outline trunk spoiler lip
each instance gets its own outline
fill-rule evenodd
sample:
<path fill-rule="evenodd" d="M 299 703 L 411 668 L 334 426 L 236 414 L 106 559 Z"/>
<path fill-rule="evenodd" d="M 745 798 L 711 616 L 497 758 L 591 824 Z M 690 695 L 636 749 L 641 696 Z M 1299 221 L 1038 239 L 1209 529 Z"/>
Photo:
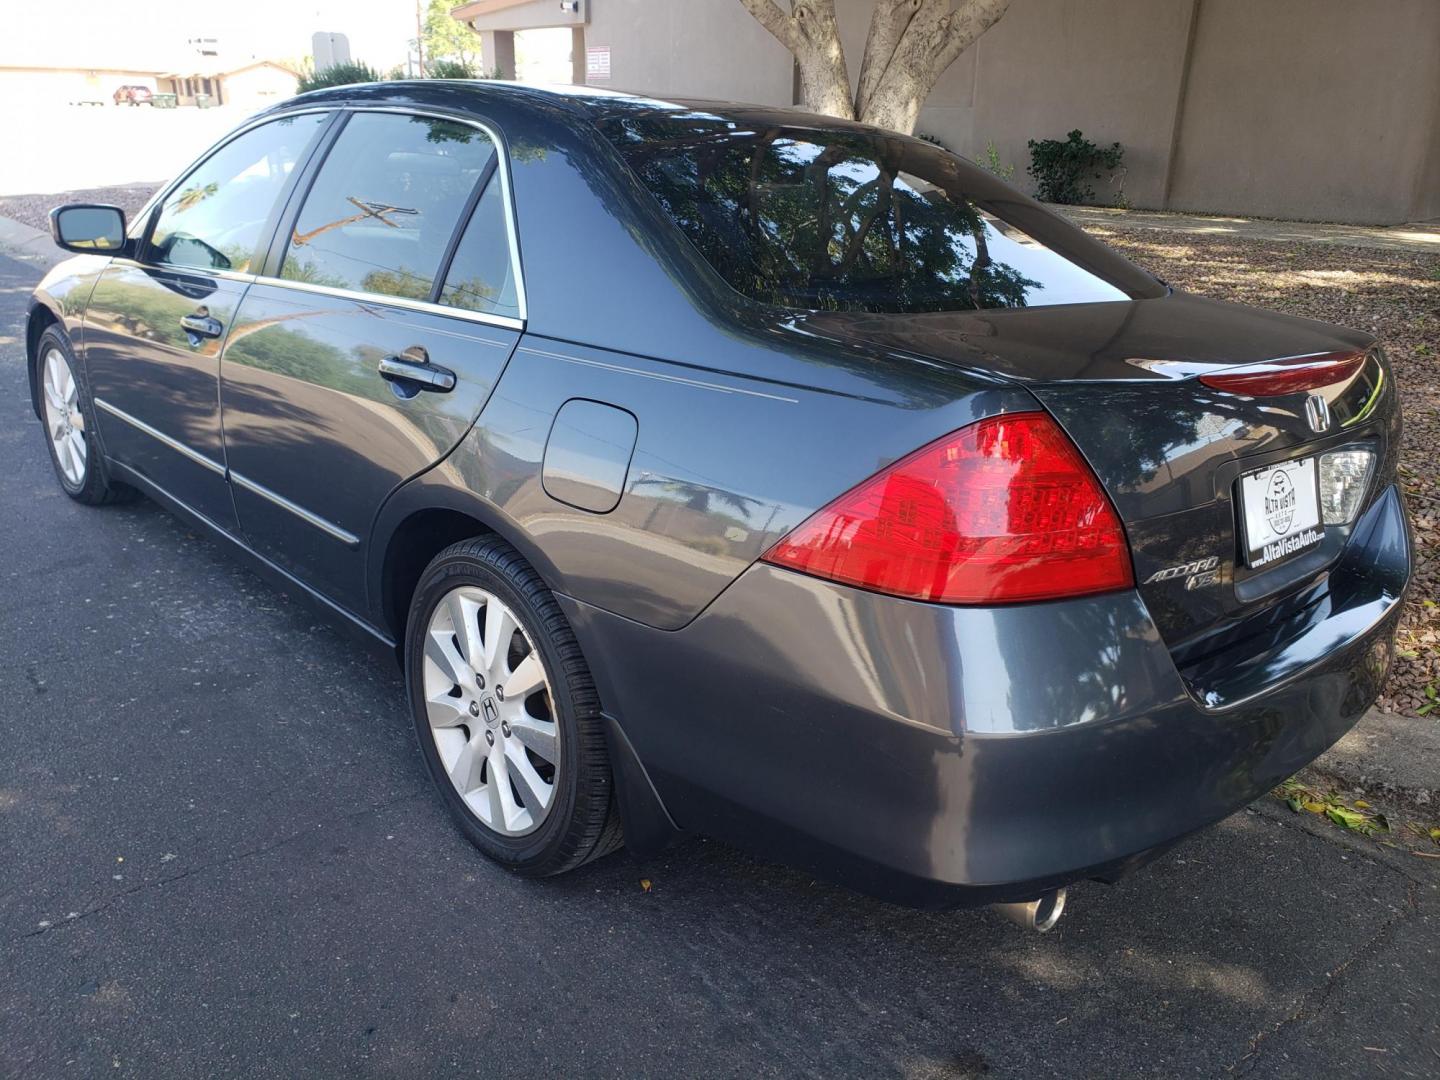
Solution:
<path fill-rule="evenodd" d="M 794 313 L 777 327 L 842 349 L 864 344 L 878 349 L 888 358 L 955 370 L 994 385 L 1019 386 L 1041 396 L 1069 385 L 1164 386 L 1205 375 L 1316 361 L 1333 354 L 1380 353 L 1379 342 L 1373 334 L 1310 319 L 1171 289 L 1163 296 L 1135 300 L 974 311 L 925 312 L 911 315 L 852 311 Z M 1093 309 L 1118 308 L 1125 323 L 1138 312 L 1166 313 L 1161 325 L 1172 321 L 1169 305 L 1175 305 L 1185 334 L 1195 338 L 1199 355 L 1189 356 L 1172 341 L 1120 343 L 1120 328 L 1107 339 L 1066 345 L 1063 325 L 1033 339 L 1009 330 L 1032 316 L 1054 322 Z M 1269 347 L 1252 348 L 1236 360 L 1225 357 L 1223 347 L 1205 346 L 1208 321 L 1216 318 L 1249 320 L 1268 331 Z M 1031 359 L 1011 352 L 1013 346 L 1038 349 L 1038 363 L 1053 370 L 1027 371 Z M 1242 324 L 1240 340 L 1253 339 Z M 1057 355 L 1061 362 L 1052 365 L 1046 357 Z M 1154 324 L 1143 336 L 1155 338 Z"/>

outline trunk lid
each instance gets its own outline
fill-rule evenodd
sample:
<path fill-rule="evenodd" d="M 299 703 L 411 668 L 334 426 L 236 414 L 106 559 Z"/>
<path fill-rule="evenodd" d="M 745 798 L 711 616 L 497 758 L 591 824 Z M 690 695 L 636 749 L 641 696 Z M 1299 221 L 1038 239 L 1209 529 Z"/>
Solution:
<path fill-rule="evenodd" d="M 1350 528 L 1326 525 L 1319 545 L 1260 567 L 1247 566 L 1238 501 L 1241 475 L 1339 447 L 1367 447 L 1377 453 L 1365 504 L 1392 479 L 1399 423 L 1392 382 L 1371 336 L 1324 324 L 1173 292 L 1160 298 L 1114 303 L 900 316 L 821 312 L 804 318 L 807 333 L 882 346 L 900 358 L 951 364 L 1024 383 L 1081 450 L 1107 490 L 1127 529 L 1138 587 L 1171 649 L 1189 650 L 1303 591 L 1325 573 L 1343 548 Z M 1328 421 L 1318 432 L 1307 413 L 1307 392 L 1259 398 L 1208 388 L 1196 376 L 1229 368 L 1315 354 L 1369 349 L 1360 371 L 1340 382 L 1316 389 L 1328 406 Z"/>

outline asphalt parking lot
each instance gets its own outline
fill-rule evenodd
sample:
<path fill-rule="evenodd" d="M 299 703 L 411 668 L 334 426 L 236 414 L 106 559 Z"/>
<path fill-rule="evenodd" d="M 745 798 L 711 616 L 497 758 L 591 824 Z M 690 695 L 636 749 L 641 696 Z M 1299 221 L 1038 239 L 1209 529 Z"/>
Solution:
<path fill-rule="evenodd" d="M 925 914 L 893 908 L 695 838 L 642 865 L 623 854 L 543 884 L 513 879 L 481 859 L 448 825 L 414 747 L 398 678 L 151 504 L 88 510 L 60 492 L 25 392 L 21 316 L 38 270 L 0 257 L 0 878 L 0 1076 L 95 1076 L 768 1075 L 955 1077 L 1095 1076 L 1434 1077 L 1440 1070 L 1440 866 L 1355 839 L 1269 799 L 1205 832 L 1119 886 L 1079 885 L 1058 931 L 1046 937 L 1023 933 L 988 912 Z"/>

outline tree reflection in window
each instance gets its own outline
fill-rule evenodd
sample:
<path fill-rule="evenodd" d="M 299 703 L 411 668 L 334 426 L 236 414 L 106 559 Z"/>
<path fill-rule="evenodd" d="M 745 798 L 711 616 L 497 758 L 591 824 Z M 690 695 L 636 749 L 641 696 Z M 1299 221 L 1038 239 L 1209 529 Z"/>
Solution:
<path fill-rule="evenodd" d="M 924 312 L 1128 298 L 1123 292 L 1039 244 L 966 195 L 961 161 L 917 141 L 863 131 L 752 126 L 701 111 L 607 117 L 600 125 L 647 188 L 715 270 L 738 291 L 767 304 L 799 309 Z"/>

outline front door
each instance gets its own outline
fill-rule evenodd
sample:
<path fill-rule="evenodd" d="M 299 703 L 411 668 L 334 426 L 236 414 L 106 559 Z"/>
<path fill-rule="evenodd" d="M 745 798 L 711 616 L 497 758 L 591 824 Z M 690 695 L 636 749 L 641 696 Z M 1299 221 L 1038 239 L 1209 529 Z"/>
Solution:
<path fill-rule="evenodd" d="M 253 274 L 257 250 L 269 237 L 275 211 L 292 172 L 329 117 L 313 113 L 264 123 L 226 142 L 176 185 L 161 204 L 137 260 L 116 259 L 100 275 L 89 302 L 83 336 L 85 362 L 104 450 L 222 528 L 235 530 L 235 517 L 226 481 L 218 382 L 222 347 Z"/>
<path fill-rule="evenodd" d="M 241 529 L 250 546 L 353 612 L 365 610 L 365 539 L 381 505 L 395 487 L 439 461 L 463 436 L 479 413 L 519 338 L 518 260 L 510 241 L 502 162 L 488 133 L 468 123 L 403 113 L 359 111 L 348 118 L 295 212 L 287 213 L 286 240 L 277 270 L 251 287 L 234 322 L 221 366 L 226 452 Z"/>

